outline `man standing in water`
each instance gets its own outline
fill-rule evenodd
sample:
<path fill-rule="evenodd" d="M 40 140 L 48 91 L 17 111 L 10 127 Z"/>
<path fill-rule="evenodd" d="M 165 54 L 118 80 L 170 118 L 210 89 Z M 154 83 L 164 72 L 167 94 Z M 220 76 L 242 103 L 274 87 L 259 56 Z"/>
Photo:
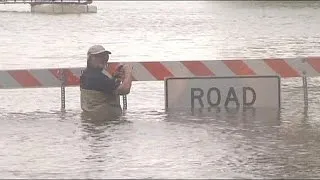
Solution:
<path fill-rule="evenodd" d="M 118 67 L 115 73 L 118 77 L 112 76 L 107 76 L 105 68 L 107 67 L 107 63 L 109 59 L 109 55 L 111 52 L 106 50 L 103 46 L 99 45 L 95 45 L 90 47 L 87 53 L 87 66 L 80 78 L 80 92 L 81 108 L 86 115 L 94 116 L 106 119 L 116 117 L 122 115 L 122 109 L 120 103 L 120 95 L 125 95 L 130 93 L 131 86 L 132 82 L 132 66 L 126 64 Z"/>

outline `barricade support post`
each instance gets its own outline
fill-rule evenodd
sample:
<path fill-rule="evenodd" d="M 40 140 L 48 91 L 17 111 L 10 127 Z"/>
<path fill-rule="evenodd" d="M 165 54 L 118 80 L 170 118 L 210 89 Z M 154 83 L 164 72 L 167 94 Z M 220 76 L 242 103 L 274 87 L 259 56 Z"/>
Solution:
<path fill-rule="evenodd" d="M 66 79 L 66 74 L 64 70 L 62 69 L 60 70 L 59 70 L 61 85 L 61 111 L 64 112 L 65 112 L 65 91 L 66 81 L 67 77 Z"/>
<path fill-rule="evenodd" d="M 303 78 L 302 76 L 303 85 L 304 99 L 304 106 L 307 111 L 308 108 L 308 89 L 307 76 L 305 74 L 307 73 L 303 72 Z"/>

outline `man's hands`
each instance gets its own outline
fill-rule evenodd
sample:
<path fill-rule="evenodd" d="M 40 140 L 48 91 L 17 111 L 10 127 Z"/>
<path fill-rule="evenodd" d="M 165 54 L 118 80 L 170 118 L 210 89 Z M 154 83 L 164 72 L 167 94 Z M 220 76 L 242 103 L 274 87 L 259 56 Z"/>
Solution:
<path fill-rule="evenodd" d="M 132 65 L 128 64 L 124 64 L 126 65 L 120 65 L 117 67 L 115 72 L 113 76 L 118 79 L 122 81 L 124 81 L 125 77 L 131 76 L 132 74 L 132 69 L 133 69 Z"/>
<path fill-rule="evenodd" d="M 132 72 L 133 68 L 132 65 L 126 64 L 122 66 L 124 67 L 118 69 L 118 73 L 121 78 L 122 83 L 120 85 L 116 90 L 115 92 L 116 94 L 125 95 L 130 93 L 131 86 L 132 82 Z"/>
<path fill-rule="evenodd" d="M 129 64 L 125 64 L 125 66 L 124 64 L 122 70 L 123 68 L 126 75 L 131 75 L 132 74 L 133 66 Z"/>
<path fill-rule="evenodd" d="M 119 65 L 116 69 L 114 75 L 113 73 L 113 77 L 121 81 L 123 81 L 125 74 L 124 70 L 123 65 Z"/>

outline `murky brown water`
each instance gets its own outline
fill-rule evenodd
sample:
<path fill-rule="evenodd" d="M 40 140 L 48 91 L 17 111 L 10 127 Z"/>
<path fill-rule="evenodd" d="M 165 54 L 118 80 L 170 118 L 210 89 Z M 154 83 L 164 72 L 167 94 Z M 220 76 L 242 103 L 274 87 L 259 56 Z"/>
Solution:
<path fill-rule="evenodd" d="M 78 88 L 67 88 L 67 113 L 60 113 L 60 88 L 39 89 L 0 90 L 0 150 L 0 173 L 3 178 L 243 178 L 319 178 L 320 174 L 319 109 L 319 78 L 309 78 L 309 110 L 304 109 L 302 85 L 301 78 L 292 79 L 282 79 L 282 107 L 280 111 L 269 109 L 249 109 L 245 112 L 221 109 L 204 110 L 200 112 L 164 112 L 164 101 L 163 82 L 134 82 L 132 92 L 128 97 L 128 109 L 121 121 L 111 122 L 95 122 L 87 121 L 81 116 Z M 213 59 L 287 57 L 319 55 L 320 23 L 319 2 L 200 2 L 182 2 L 157 1 L 125 2 L 97 2 L 98 14 L 60 15 L 30 14 L 28 5 L 10 5 L 0 6 L 0 69 L 60 67 L 84 67 L 86 49 L 92 44 L 101 43 L 113 52 L 112 61 L 179 60 L 208 60 Z"/>

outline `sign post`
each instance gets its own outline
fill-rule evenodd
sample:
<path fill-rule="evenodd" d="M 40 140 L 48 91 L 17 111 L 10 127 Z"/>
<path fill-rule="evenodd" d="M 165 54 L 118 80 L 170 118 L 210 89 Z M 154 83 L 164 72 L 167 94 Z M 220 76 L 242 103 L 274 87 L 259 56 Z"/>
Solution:
<path fill-rule="evenodd" d="M 280 77 L 276 76 L 230 76 L 226 77 L 171 77 L 165 79 L 165 97 L 166 109 L 182 109 L 186 108 L 190 109 L 199 108 L 222 107 L 232 108 L 247 107 L 270 108 L 280 108 Z"/>

